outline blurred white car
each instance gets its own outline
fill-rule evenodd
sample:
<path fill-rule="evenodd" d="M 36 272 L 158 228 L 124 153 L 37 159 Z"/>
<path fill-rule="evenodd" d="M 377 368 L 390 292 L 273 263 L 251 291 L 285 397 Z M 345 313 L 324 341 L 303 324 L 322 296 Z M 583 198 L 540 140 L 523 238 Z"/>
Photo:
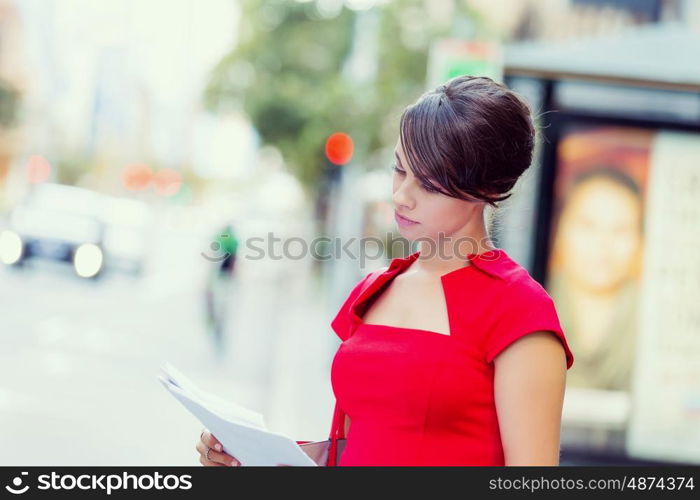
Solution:
<path fill-rule="evenodd" d="M 31 259 L 48 259 L 70 263 L 79 277 L 95 278 L 105 269 L 106 257 L 113 258 L 115 264 L 127 262 L 132 270 L 140 271 L 144 249 L 138 246 L 137 240 L 145 234 L 148 208 L 145 204 L 132 200 L 109 197 L 90 190 L 66 185 L 46 183 L 35 186 L 25 199 L 11 211 L 8 228 L 0 232 L 0 261 L 8 265 L 20 265 Z"/>

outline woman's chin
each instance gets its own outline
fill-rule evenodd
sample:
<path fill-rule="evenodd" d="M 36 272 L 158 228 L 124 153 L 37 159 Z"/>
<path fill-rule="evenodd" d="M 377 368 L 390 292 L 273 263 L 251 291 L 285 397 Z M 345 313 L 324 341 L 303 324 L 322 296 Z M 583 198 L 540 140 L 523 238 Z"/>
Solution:
<path fill-rule="evenodd" d="M 405 226 L 397 225 L 397 229 L 400 235 L 407 239 L 416 239 L 420 237 L 420 233 L 418 229 L 419 225 L 411 226 Z"/>
<path fill-rule="evenodd" d="M 412 243 L 418 241 L 432 241 L 436 240 L 431 236 L 431 233 L 426 234 L 426 231 L 418 225 L 411 227 L 402 227 L 398 226 L 398 231 L 401 236 L 407 240 Z"/>

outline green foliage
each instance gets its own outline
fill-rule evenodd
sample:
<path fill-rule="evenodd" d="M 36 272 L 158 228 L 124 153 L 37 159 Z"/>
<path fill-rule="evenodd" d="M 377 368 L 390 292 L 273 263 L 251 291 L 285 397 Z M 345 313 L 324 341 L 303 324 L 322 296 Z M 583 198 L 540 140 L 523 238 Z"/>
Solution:
<path fill-rule="evenodd" d="M 372 13 L 378 15 L 377 52 L 378 65 L 376 75 L 369 81 L 360 84 L 348 78 L 344 66 L 352 50 L 357 13 L 344 7 L 334 16 L 325 18 L 317 11 L 316 3 L 276 0 L 243 0 L 241 36 L 238 44 L 212 71 L 204 97 L 207 108 L 213 111 L 223 111 L 232 107 L 242 107 L 250 117 L 263 142 L 278 147 L 293 171 L 307 188 L 315 188 L 326 162 L 323 150 L 326 138 L 333 132 L 342 131 L 351 134 L 356 145 L 354 161 L 365 165 L 373 152 L 384 146 L 392 146 L 398 135 L 398 119 L 404 107 L 415 100 L 425 89 L 428 41 L 447 32 L 449 28 L 431 28 L 425 15 L 426 1 L 408 0 L 391 2 Z M 406 13 L 413 16 L 412 28 L 419 26 L 420 33 L 407 32 Z"/>
<path fill-rule="evenodd" d="M 0 127 L 10 127 L 16 124 L 18 116 L 18 110 L 20 97 L 18 91 L 8 83 L 0 79 Z"/>

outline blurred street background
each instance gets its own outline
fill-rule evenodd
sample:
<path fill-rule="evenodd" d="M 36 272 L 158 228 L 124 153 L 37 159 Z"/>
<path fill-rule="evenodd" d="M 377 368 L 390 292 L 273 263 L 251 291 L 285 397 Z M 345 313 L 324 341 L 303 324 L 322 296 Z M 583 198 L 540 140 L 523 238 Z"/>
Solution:
<path fill-rule="evenodd" d="M 508 202 L 488 219 L 496 242 L 551 292 L 577 361 L 568 375 L 562 438 L 562 464 L 700 463 L 700 251 L 700 2 L 687 0 L 221 0 L 0 0 L 0 465 L 199 465 L 194 447 L 202 427 L 157 382 L 158 367 L 169 361 L 203 389 L 263 413 L 268 427 L 302 441 L 327 438 L 333 406 L 329 367 L 339 342 L 329 324 L 353 285 L 365 274 L 410 251 L 400 245 L 365 259 L 352 259 L 318 238 L 401 240 L 394 227 L 390 167 L 401 111 L 427 90 L 459 74 L 485 75 L 507 84 L 530 101 L 542 133 L 534 163 Z M 316 257 L 302 248 L 316 238 Z"/>

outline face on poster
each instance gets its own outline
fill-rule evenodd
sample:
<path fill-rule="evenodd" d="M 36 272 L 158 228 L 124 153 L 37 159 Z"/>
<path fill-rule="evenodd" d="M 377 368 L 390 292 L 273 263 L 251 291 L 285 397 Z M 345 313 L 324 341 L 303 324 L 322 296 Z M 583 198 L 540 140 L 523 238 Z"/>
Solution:
<path fill-rule="evenodd" d="M 587 128 L 573 127 L 566 129 L 559 146 L 554 195 L 554 206 L 546 287 L 555 301 L 560 318 L 576 360 L 567 376 L 567 386 L 606 391 L 629 391 L 633 372 L 640 285 L 643 278 L 640 272 L 644 249 L 644 230 L 645 196 L 653 132 L 641 129 L 596 126 Z"/>

